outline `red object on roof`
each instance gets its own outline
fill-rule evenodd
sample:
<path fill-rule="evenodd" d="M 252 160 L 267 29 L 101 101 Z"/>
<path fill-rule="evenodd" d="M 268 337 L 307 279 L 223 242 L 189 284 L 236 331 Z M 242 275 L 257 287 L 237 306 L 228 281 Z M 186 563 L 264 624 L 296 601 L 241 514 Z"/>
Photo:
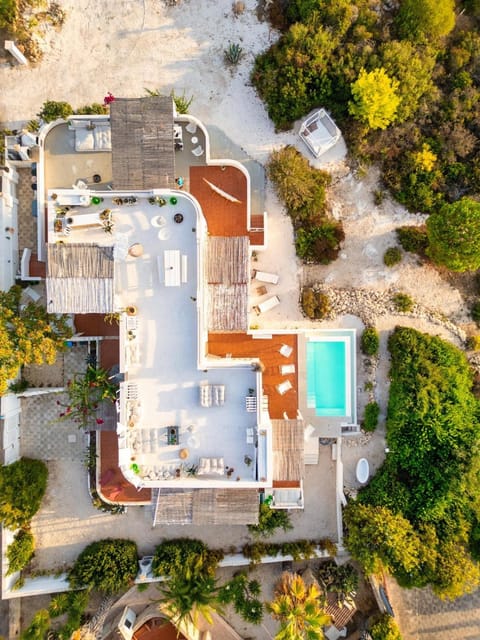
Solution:
<path fill-rule="evenodd" d="M 108 92 L 106 96 L 104 98 L 104 105 L 108 105 L 115 101 L 115 98 L 111 92 Z"/>

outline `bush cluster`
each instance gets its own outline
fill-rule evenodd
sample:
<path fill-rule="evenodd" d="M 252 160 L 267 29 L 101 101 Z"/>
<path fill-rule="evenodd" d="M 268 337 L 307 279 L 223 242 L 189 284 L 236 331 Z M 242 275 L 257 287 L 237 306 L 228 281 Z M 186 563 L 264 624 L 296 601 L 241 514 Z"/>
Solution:
<path fill-rule="evenodd" d="M 330 300 L 327 294 L 317 291 L 310 287 L 305 287 L 302 291 L 302 308 L 305 315 L 312 319 L 323 319 L 328 316 L 331 310 Z"/>
<path fill-rule="evenodd" d="M 413 308 L 414 302 L 411 297 L 404 293 L 399 292 L 392 297 L 392 301 L 396 310 L 396 311 L 406 313 L 410 312 Z"/>
<path fill-rule="evenodd" d="M 210 576 L 214 575 L 219 561 L 223 558 L 223 552 L 211 550 L 201 540 L 186 538 L 179 538 L 164 541 L 156 547 L 152 564 L 152 571 L 154 576 L 164 576 L 169 577 L 181 572 L 194 561 L 198 568 Z"/>
<path fill-rule="evenodd" d="M 283 31 L 279 40 L 256 59 L 251 80 L 265 102 L 269 115 L 278 129 L 285 129 L 320 105 L 331 112 L 345 135 L 350 149 L 360 160 L 377 161 L 381 165 L 383 185 L 413 212 L 432 213 L 445 203 L 452 203 L 463 197 L 474 198 L 480 189 L 480 173 L 478 169 L 478 150 L 480 134 L 477 124 L 477 105 L 480 98 L 480 79 L 477 53 L 480 48 L 478 13 L 475 2 L 465 3 L 463 9 L 474 17 L 466 22 L 456 19 L 453 0 L 404 0 L 386 12 L 380 11 L 367 0 L 339 0 L 334 2 L 303 0 L 291 0 L 287 7 L 276 1 L 269 14 Z"/>
<path fill-rule="evenodd" d="M 43 461 L 26 458 L 21 458 L 20 460 L 0 468 L 0 521 L 7 527 L 13 530 L 20 528 L 27 528 L 31 520 L 40 507 L 47 486 L 48 470 Z"/>
<path fill-rule="evenodd" d="M 391 358 L 391 380 L 387 419 L 387 441 L 390 452 L 381 468 L 366 488 L 362 489 L 356 502 L 350 502 L 345 511 L 346 546 L 367 572 L 390 571 L 404 587 L 422 587 L 430 583 L 440 597 L 454 598 L 477 588 L 480 583 L 480 567 L 471 558 L 480 556 L 480 511 L 476 499 L 480 486 L 477 470 L 477 452 L 480 441 L 478 402 L 472 392 L 473 373 L 463 352 L 439 338 L 398 326 L 388 339 Z"/>
<path fill-rule="evenodd" d="M 368 356 L 373 356 L 377 355 L 379 348 L 380 341 L 378 332 L 375 327 L 369 326 L 371 327 L 366 327 L 362 334 L 361 339 L 361 349 L 362 353 Z"/>
<path fill-rule="evenodd" d="M 68 575 L 69 584 L 73 589 L 92 588 L 107 594 L 113 594 L 127 587 L 132 583 L 138 572 L 138 554 L 135 542 L 124 539 L 103 539 L 90 544 L 82 551 Z"/>
<path fill-rule="evenodd" d="M 425 227 L 404 226 L 396 229 L 397 238 L 404 250 L 408 252 L 415 253 L 423 257 L 426 255 L 426 251 L 428 247 L 428 238 Z"/>
<path fill-rule="evenodd" d="M 272 153 L 267 166 L 268 176 L 275 186 L 279 197 L 285 205 L 288 214 L 291 218 L 295 233 L 295 243 L 297 255 L 306 261 L 327 264 L 337 258 L 341 243 L 344 239 L 344 232 L 341 223 L 332 220 L 327 216 L 326 207 L 326 187 L 331 183 L 330 175 L 323 171 L 313 168 L 306 159 L 292 146 L 287 146 Z"/>
<path fill-rule="evenodd" d="M 362 426 L 363 429 L 368 432 L 373 432 L 376 428 L 378 424 L 379 410 L 380 412 L 379 406 L 377 402 L 370 402 L 365 406 L 364 419 Z"/>
<path fill-rule="evenodd" d="M 271 509 L 269 500 L 268 499 L 259 505 L 259 521 L 257 525 L 248 525 L 249 532 L 255 536 L 260 537 L 270 537 L 280 528 L 285 532 L 293 528 L 291 523 L 289 514 L 287 510 Z"/>
<path fill-rule="evenodd" d="M 291 555 L 295 561 L 312 558 L 316 556 L 315 552 L 317 547 L 328 552 L 331 557 L 335 557 L 337 552 L 336 546 L 330 539 L 323 539 L 319 540 L 299 540 L 281 543 L 273 543 L 257 541 L 253 543 L 247 543 L 242 548 L 242 552 L 245 558 L 249 559 L 252 564 L 258 564 L 264 556 L 268 556 L 275 557 L 279 555 L 287 556 Z"/>
<path fill-rule="evenodd" d="M 22 570 L 30 561 L 34 554 L 35 544 L 33 535 L 27 530 L 21 529 L 16 534 L 12 543 L 8 546 L 6 554 L 9 565 L 6 576 Z"/>
<path fill-rule="evenodd" d="M 384 264 L 389 267 L 391 267 L 401 262 L 402 256 L 400 249 L 397 247 L 389 247 L 385 252 L 383 258 Z"/>

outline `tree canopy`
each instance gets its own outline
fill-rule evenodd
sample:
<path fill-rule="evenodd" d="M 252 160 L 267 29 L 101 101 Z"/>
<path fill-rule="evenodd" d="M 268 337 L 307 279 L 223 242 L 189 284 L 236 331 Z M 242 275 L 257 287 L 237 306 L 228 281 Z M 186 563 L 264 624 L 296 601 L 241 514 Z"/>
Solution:
<path fill-rule="evenodd" d="M 307 640 L 315 638 L 321 638 L 323 634 L 322 627 L 329 623 L 330 618 L 325 612 L 321 592 L 316 584 L 306 585 L 302 577 L 297 574 L 285 572 L 277 583 L 274 600 L 266 605 L 273 618 L 280 622 L 280 629 L 276 635 L 274 640 Z"/>
<path fill-rule="evenodd" d="M 454 271 L 472 271 L 480 268 L 480 203 L 468 198 L 463 198 L 455 203 L 443 205 L 438 212 L 431 214 L 427 221 L 427 232 L 429 243 L 427 252 L 434 262 L 445 266 Z"/>
<path fill-rule="evenodd" d="M 455 26 L 455 4 L 454 0 L 402 0 L 400 3 L 398 13 L 396 17 L 396 23 L 399 33 L 402 38 L 418 41 L 434 41 L 449 34 Z"/>
<path fill-rule="evenodd" d="M 400 98 L 397 92 L 399 83 L 388 76 L 384 68 L 379 68 L 369 72 L 362 68 L 357 79 L 352 85 L 351 91 L 353 98 L 349 105 L 349 111 L 354 117 L 364 123 L 371 129 L 384 129 L 395 120 L 397 109 L 400 103 Z"/>
<path fill-rule="evenodd" d="M 47 486 L 48 470 L 44 462 L 34 459 L 22 458 L 10 464 L 0 467 L 0 520 L 7 528 L 14 529 L 28 526 L 31 519 L 39 509 Z"/>
<path fill-rule="evenodd" d="M 6 393 L 8 380 L 17 376 L 18 368 L 27 364 L 54 364 L 57 352 L 65 349 L 64 341 L 72 335 L 71 329 L 67 324 L 65 316 L 48 313 L 42 305 L 32 302 L 21 304 L 22 288 L 16 285 L 6 292 L 0 292 L 0 394 Z"/>

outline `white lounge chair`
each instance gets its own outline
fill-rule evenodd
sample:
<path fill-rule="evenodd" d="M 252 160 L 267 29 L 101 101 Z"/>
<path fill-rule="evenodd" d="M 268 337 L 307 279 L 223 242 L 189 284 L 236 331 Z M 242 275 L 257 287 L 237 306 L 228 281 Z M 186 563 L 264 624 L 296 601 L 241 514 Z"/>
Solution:
<path fill-rule="evenodd" d="M 268 311 L 280 304 L 280 299 L 276 295 L 269 298 L 264 301 L 253 307 L 253 309 L 257 315 L 259 315 Z"/>
<path fill-rule="evenodd" d="M 214 401 L 215 405 L 220 406 L 224 405 L 225 401 L 225 385 L 214 385 L 213 387 L 213 391 Z"/>
<path fill-rule="evenodd" d="M 280 354 L 285 357 L 287 358 L 291 355 L 293 351 L 293 347 L 290 346 L 286 344 L 283 344 L 279 350 Z"/>
<path fill-rule="evenodd" d="M 290 380 L 287 380 L 283 382 L 277 385 L 276 384 L 276 389 L 279 394 L 283 395 L 293 388 L 293 386 Z"/>
<path fill-rule="evenodd" d="M 203 155 L 204 151 L 203 147 L 200 145 L 199 145 L 193 149 L 192 150 L 192 154 L 197 157 Z"/>
<path fill-rule="evenodd" d="M 276 285 L 279 281 L 279 276 L 278 274 L 254 270 L 253 273 L 253 278 L 259 281 Z"/>
<path fill-rule="evenodd" d="M 281 375 L 285 375 L 294 374 L 295 372 L 295 364 L 287 364 L 285 365 L 280 365 L 279 367 L 280 373 Z"/>
<path fill-rule="evenodd" d="M 202 407 L 207 407 L 207 408 L 212 406 L 212 389 L 211 385 L 205 384 L 200 386 L 200 403 Z"/>

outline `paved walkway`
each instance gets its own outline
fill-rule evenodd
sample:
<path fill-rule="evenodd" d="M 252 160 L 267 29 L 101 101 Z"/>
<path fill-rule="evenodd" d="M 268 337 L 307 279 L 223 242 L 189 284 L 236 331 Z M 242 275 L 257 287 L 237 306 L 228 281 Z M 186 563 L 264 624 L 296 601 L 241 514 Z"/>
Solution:
<path fill-rule="evenodd" d="M 49 394 L 22 398 L 22 411 L 20 417 L 20 450 L 22 456 L 38 458 L 45 460 L 59 459 L 64 460 L 75 460 L 82 459 L 86 450 L 86 436 L 72 420 L 58 421 L 59 415 L 68 403 L 67 393 Z M 87 349 L 85 345 L 77 345 L 65 352 L 64 357 L 58 359 L 58 363 L 50 368 L 52 378 L 57 385 L 59 380 L 63 379 L 62 385 L 75 373 L 85 371 Z M 45 387 L 50 384 L 46 376 Z M 55 371 L 57 367 L 61 371 Z"/>
<path fill-rule="evenodd" d="M 393 607 L 396 618 L 401 628 L 403 640 L 480 640 L 480 590 L 451 602 L 443 601 L 436 597 L 430 589 L 402 589 L 392 580 L 388 580 L 388 594 Z"/>

